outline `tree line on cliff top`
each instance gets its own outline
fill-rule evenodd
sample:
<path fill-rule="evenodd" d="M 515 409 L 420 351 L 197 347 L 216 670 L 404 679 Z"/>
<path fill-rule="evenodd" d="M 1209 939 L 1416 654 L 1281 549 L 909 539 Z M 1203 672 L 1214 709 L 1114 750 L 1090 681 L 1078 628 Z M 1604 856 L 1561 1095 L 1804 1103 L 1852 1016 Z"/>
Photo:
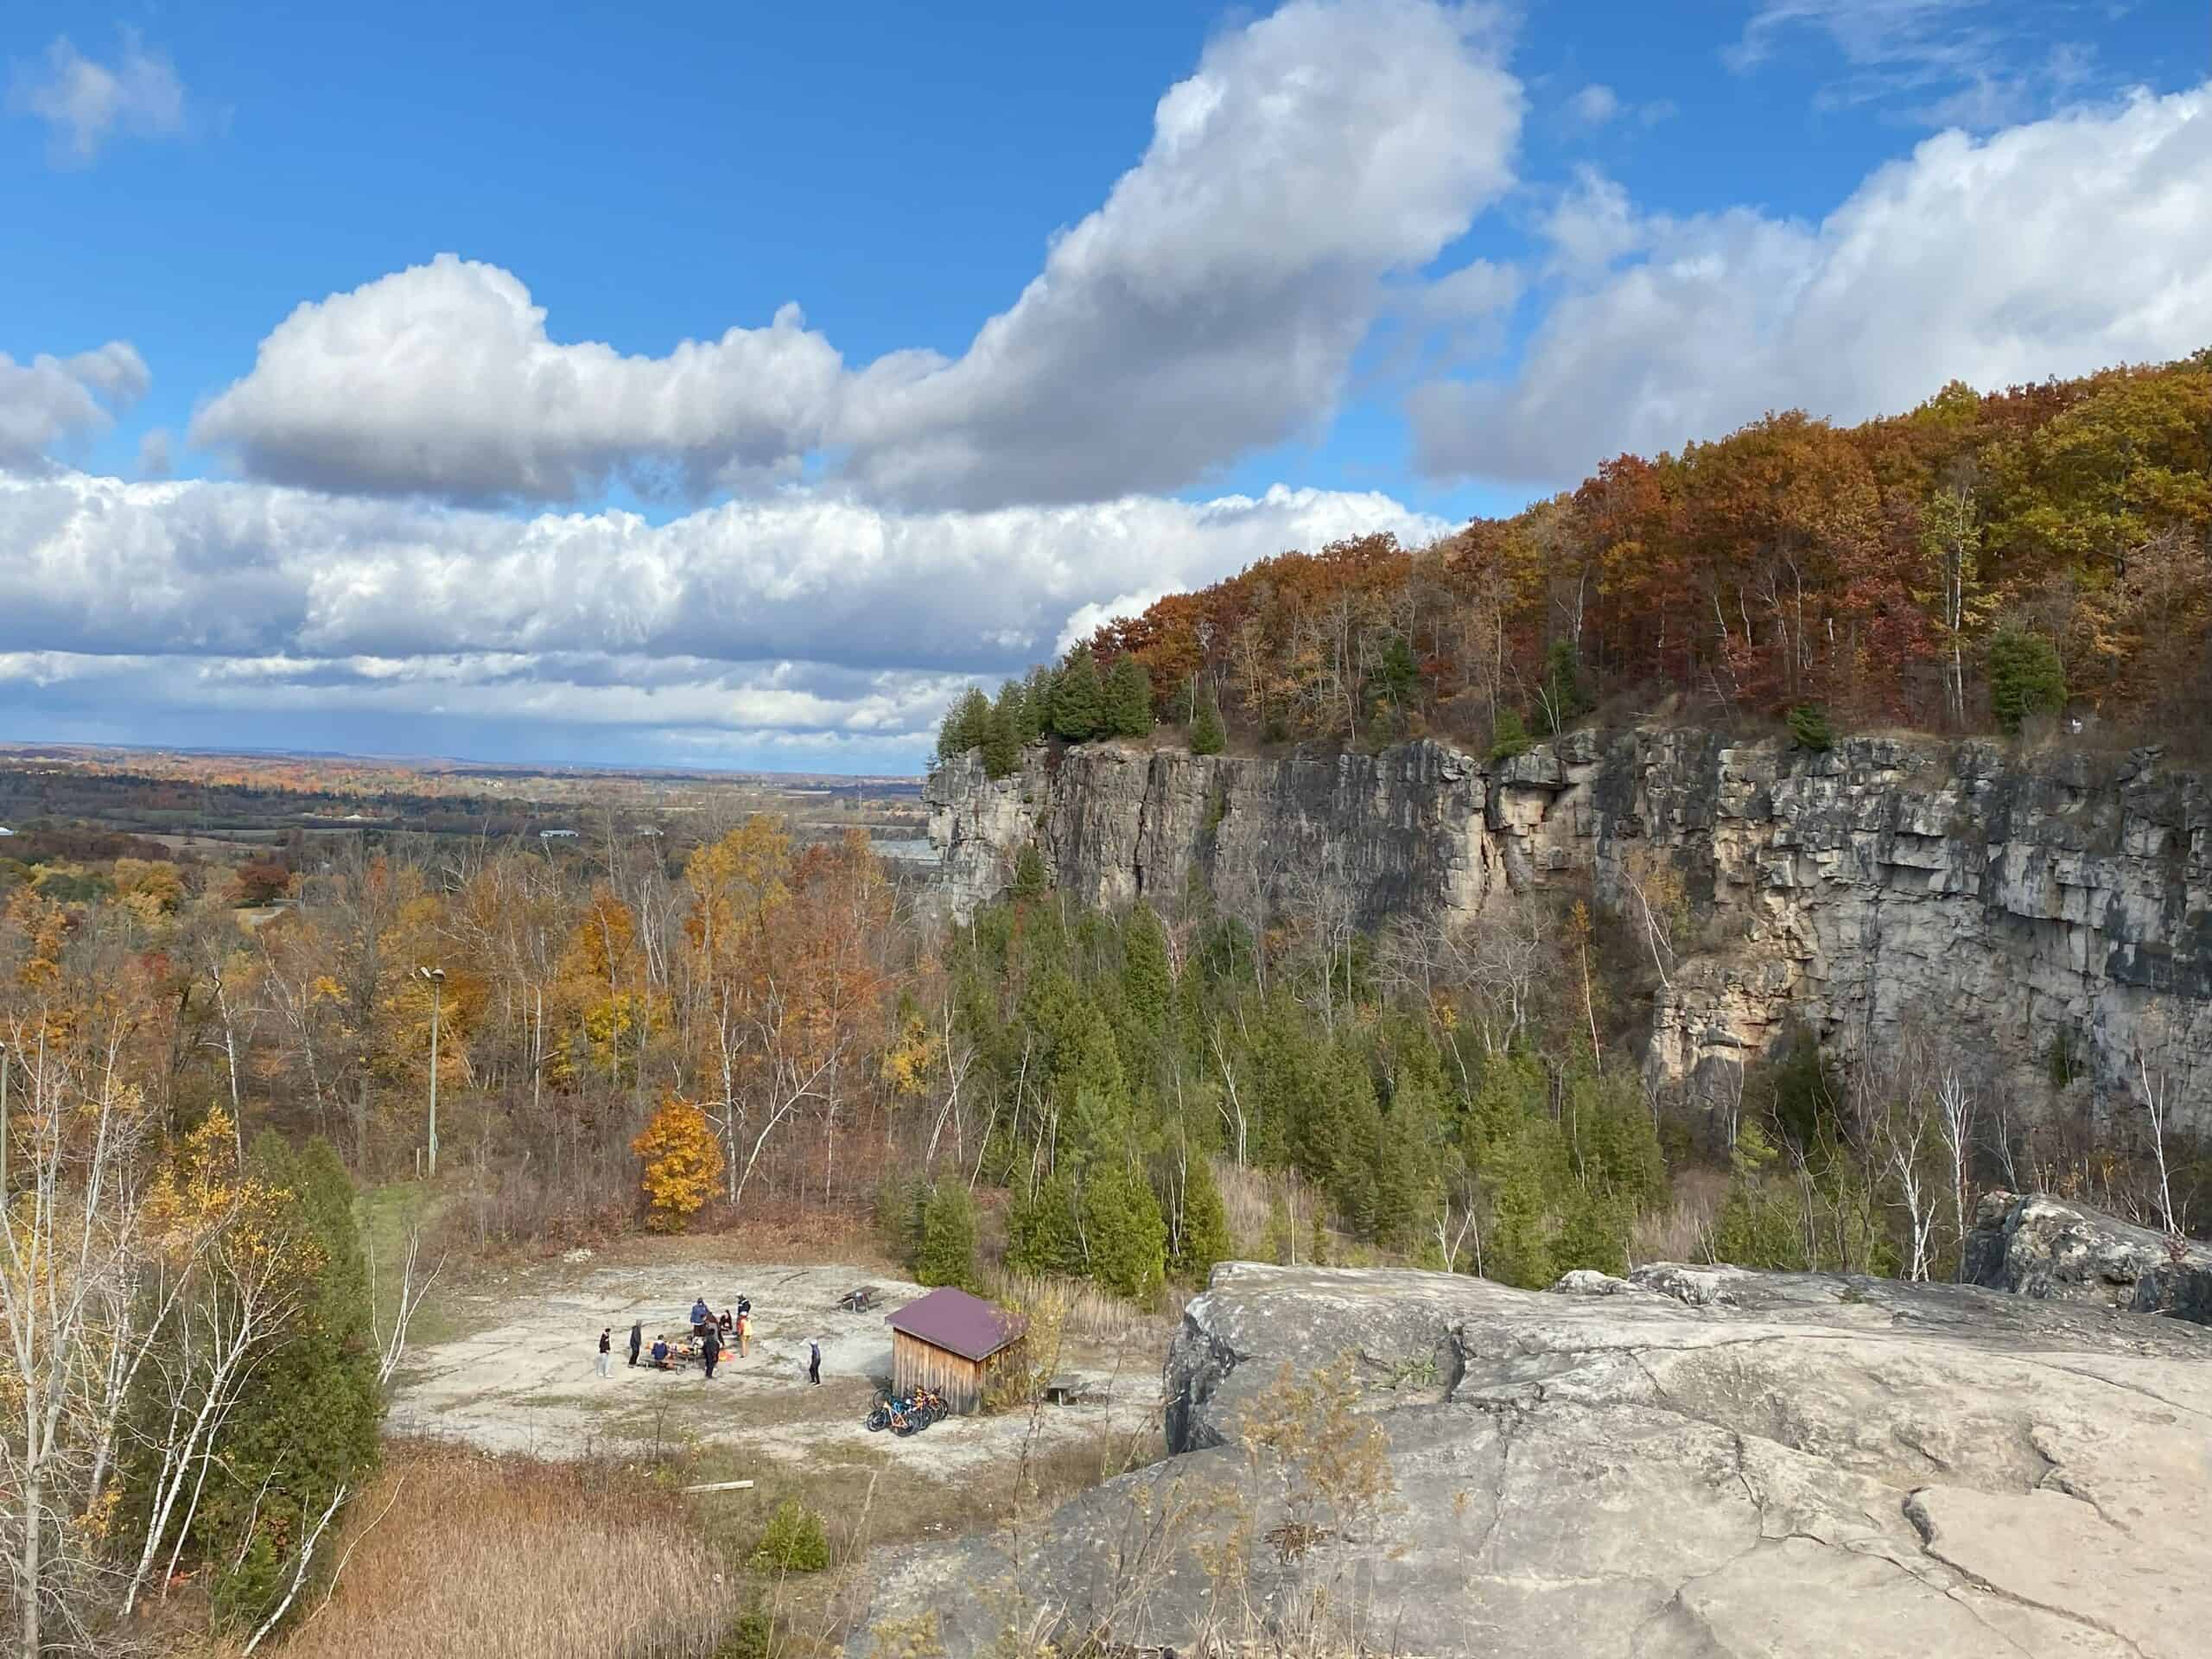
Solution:
<path fill-rule="evenodd" d="M 980 747 L 1001 774 L 1025 741 L 1048 732 L 1070 741 L 1147 729 L 1154 719 L 1264 741 L 1385 741 L 1431 733 L 1485 745 L 1554 729 L 1619 693 L 1658 701 L 1671 692 L 1716 719 L 1818 710 L 1837 721 L 1961 732 L 2004 730 L 2069 706 L 2150 728 L 2212 700 L 2206 628 L 2212 619 L 2212 350 L 2162 367 L 2125 367 L 1984 394 L 1955 382 L 1910 412 L 1845 429 L 1791 411 L 1658 457 L 1618 456 L 1575 488 L 1414 550 L 1376 535 L 1260 561 L 1236 575 L 1109 623 L 1062 660 L 1003 689 L 995 702 L 971 693 L 948 715 L 942 753 Z M 1065 721 L 1058 714 L 1066 681 L 1119 690 L 1121 715 L 1092 712 L 1080 690 Z"/>

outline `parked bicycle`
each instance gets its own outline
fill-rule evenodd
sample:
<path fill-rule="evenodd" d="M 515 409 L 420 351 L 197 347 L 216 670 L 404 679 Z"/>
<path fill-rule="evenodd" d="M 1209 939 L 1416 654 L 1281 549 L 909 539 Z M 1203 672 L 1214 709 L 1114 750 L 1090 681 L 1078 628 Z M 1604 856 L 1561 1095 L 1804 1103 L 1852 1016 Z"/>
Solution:
<path fill-rule="evenodd" d="M 895 1414 L 889 1427 L 895 1434 L 909 1435 L 925 1428 L 949 1414 L 949 1407 L 943 1395 L 925 1388 L 916 1390 L 906 1410 Z"/>

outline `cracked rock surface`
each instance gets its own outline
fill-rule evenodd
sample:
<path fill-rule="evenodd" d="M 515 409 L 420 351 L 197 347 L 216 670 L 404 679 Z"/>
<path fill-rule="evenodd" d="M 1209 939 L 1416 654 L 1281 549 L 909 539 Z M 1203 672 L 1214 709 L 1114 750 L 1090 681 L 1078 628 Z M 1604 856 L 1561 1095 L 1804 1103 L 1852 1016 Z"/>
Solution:
<path fill-rule="evenodd" d="M 883 1580 L 869 1623 L 933 1606 L 951 1659 L 984 1650 L 1012 1619 L 1133 1646 L 1188 1648 L 1229 1612 L 1204 1564 L 1249 1500 L 1256 1536 L 1282 1519 L 1271 1484 L 1248 1477 L 1245 1427 L 1275 1382 L 1350 1358 L 1357 1406 L 1385 1435 L 1394 1491 L 1381 1513 L 1285 1560 L 1265 1549 L 1238 1605 L 1266 1617 L 1319 1586 L 1366 1648 L 1403 1654 L 1637 1656 L 2199 1656 L 2212 1638 L 2212 1331 L 2107 1308 L 1884 1281 L 1662 1266 L 1621 1281 L 1580 1274 L 1541 1294 L 1444 1274 L 1283 1268 L 1228 1263 L 1190 1308 L 1164 1368 L 1166 1460 L 1081 1495 L 1034 1529 L 909 1556 Z"/>
<path fill-rule="evenodd" d="M 2081 1206 L 2039 1194 L 2022 1196 L 1996 1191 L 1979 1201 L 1974 1230 L 1966 1236 L 1963 1275 L 1969 1282 L 2041 1299 L 2094 1302 L 2212 1325 L 2212 1247 L 2190 1243 L 2172 1249 L 2164 1236 Z"/>

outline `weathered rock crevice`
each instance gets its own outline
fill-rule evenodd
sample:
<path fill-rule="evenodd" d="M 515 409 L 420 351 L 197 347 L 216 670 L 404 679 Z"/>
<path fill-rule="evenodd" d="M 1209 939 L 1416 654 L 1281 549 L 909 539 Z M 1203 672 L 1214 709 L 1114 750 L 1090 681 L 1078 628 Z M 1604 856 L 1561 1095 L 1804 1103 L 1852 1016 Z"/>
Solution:
<path fill-rule="evenodd" d="M 1580 732 L 1496 763 L 1429 740 L 1366 754 L 1303 751 L 1267 760 L 1097 745 L 1030 753 L 1018 773 L 993 782 L 972 753 L 941 766 L 926 787 L 945 909 L 963 915 L 1008 886 L 1020 850 L 1034 844 L 1058 884 L 1087 902 L 1173 901 L 1195 880 L 1224 908 L 1263 926 L 1289 909 L 1320 910 L 1373 925 L 1399 916 L 1484 918 L 1520 893 L 1565 887 L 1629 914 L 1679 893 L 1683 954 L 1655 999 L 1646 1062 L 1654 1084 L 1724 1097 L 1747 1058 L 1769 1047 L 1794 1021 L 1847 1048 L 1891 1040 L 1908 1020 L 1933 1021 L 2009 1069 L 2015 1096 L 2049 1068 L 2056 1048 L 2117 1087 L 2149 1049 L 2174 1079 L 2212 1079 L 2212 796 L 2199 776 L 2164 767 L 2154 755 L 2018 754 L 1991 742 L 1859 737 L 1819 754 L 1691 730 L 1637 729 L 1607 736 Z M 2177 1083 L 2169 1127 L 2212 1135 L 2212 1086 Z"/>

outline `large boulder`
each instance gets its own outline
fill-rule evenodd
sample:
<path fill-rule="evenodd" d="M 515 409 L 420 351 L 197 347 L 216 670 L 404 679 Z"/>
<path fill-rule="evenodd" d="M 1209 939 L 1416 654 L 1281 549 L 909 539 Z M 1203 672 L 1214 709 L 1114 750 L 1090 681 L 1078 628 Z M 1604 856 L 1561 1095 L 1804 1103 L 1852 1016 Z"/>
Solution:
<path fill-rule="evenodd" d="M 1164 1371 L 1166 1459 L 1001 1534 L 911 1554 L 887 1572 L 851 1652 L 943 1648 L 950 1659 L 1096 1637 L 1118 1649 L 1293 1647 L 1311 1652 L 1605 1656 L 2027 1654 L 2171 1659 L 2203 1650 L 2212 1599 L 2212 1332 L 2092 1306 L 1872 1280 L 1667 1267 L 1620 1280 L 1577 1274 L 1554 1293 L 1525 1293 L 1457 1275 L 1226 1264 L 1187 1311 Z"/>
<path fill-rule="evenodd" d="M 1966 1282 L 2043 1300 L 2076 1301 L 2164 1314 L 2201 1324 L 2212 1324 L 2212 1248 L 2190 1243 L 2177 1247 L 2166 1236 L 2049 1196 L 1994 1192 L 1983 1197 L 1964 1246 L 1962 1277 Z"/>

